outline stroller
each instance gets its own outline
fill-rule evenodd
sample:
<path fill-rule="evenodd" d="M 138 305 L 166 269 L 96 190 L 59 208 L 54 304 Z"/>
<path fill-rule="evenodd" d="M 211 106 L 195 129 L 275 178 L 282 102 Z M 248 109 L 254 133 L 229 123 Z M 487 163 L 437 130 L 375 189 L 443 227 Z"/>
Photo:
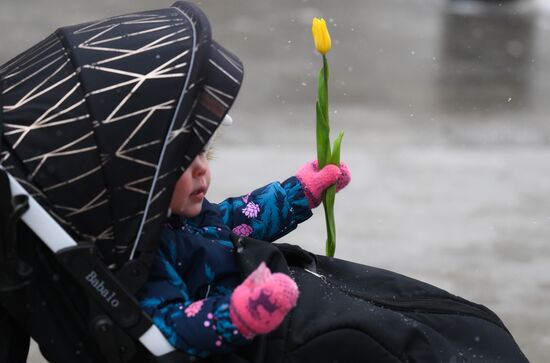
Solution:
<path fill-rule="evenodd" d="M 44 357 L 51 362 L 185 362 L 201 360 L 178 353 L 142 310 L 134 296 L 145 283 L 174 185 L 182 170 L 191 163 L 221 123 L 239 91 L 244 71 L 240 60 L 212 39 L 210 26 L 204 13 L 191 3 L 177 2 L 171 8 L 136 13 L 58 29 L 55 33 L 0 68 L 0 121 L 1 133 L 0 204 L 0 362 L 20 363 L 26 360 L 30 336 L 37 342 Z M 421 282 L 388 271 L 316 255 L 292 245 L 270 243 L 234 236 L 235 252 L 244 277 L 265 260 L 272 270 L 293 275 L 301 290 L 300 303 L 277 330 L 230 355 L 204 359 L 209 362 L 434 362 L 438 361 L 527 362 L 500 319 L 488 309 Z"/>
<path fill-rule="evenodd" d="M 191 3 L 178 3 L 170 8 L 127 15 L 63 28 L 1 67 L 2 183 L 2 229 L 1 282 L 3 319 L 15 320 L 18 326 L 37 341 L 46 359 L 66 362 L 103 361 L 102 356 L 133 356 L 136 350 L 120 341 L 135 339 L 158 357 L 175 350 L 141 310 L 133 295 L 144 282 L 174 185 L 181 172 L 197 155 L 221 122 L 239 90 L 243 72 L 238 59 L 211 39 L 210 26 L 204 14 Z M 76 337 L 95 334 L 96 345 L 79 338 L 70 349 L 59 348 Z M 14 332 L 2 340 L 6 352 L 14 346 L 10 341 L 17 338 Z"/>

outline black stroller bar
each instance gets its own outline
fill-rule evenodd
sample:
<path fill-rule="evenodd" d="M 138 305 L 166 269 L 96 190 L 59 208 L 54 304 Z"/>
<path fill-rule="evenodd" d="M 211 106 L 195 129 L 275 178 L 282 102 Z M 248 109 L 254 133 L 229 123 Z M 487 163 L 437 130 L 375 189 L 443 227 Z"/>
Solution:
<path fill-rule="evenodd" d="M 0 292 L 5 293 L 9 293 L 21 289 L 29 284 L 28 277 L 32 272 L 32 268 L 23 261 L 19 259 L 17 252 L 16 239 L 16 230 L 17 224 L 21 217 L 28 209 L 28 198 L 24 195 L 18 195 L 12 198 L 11 193 L 5 193 L 1 196 L 0 204 L 7 223 L 1 222 L 3 226 L 0 237 Z M 9 190 L 9 180 L 5 173 L 0 176 L 0 190 Z"/>
<path fill-rule="evenodd" d="M 98 257 L 97 250 L 92 243 L 77 243 L 31 195 L 23 188 L 19 182 L 0 166 L 0 172 L 8 177 L 12 198 L 28 201 L 19 208 L 20 218 L 44 243 L 55 255 L 68 272 L 95 302 L 99 304 L 104 313 L 130 336 L 140 341 L 143 346 L 153 354 L 158 362 L 174 362 L 176 358 L 178 362 L 186 361 L 181 352 L 177 352 L 151 320 L 142 310 L 137 301 L 107 268 Z M 102 330 L 106 326 L 104 321 L 98 321 Z"/>

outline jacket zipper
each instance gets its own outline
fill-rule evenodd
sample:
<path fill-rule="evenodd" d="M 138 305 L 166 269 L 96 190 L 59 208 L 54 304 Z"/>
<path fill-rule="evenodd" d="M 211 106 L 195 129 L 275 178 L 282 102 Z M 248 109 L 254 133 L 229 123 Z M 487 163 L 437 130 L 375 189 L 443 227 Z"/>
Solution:
<path fill-rule="evenodd" d="M 305 271 L 311 274 L 320 279 L 325 283 L 328 283 L 326 276 L 322 275 L 310 270 L 304 268 L 304 272 Z"/>

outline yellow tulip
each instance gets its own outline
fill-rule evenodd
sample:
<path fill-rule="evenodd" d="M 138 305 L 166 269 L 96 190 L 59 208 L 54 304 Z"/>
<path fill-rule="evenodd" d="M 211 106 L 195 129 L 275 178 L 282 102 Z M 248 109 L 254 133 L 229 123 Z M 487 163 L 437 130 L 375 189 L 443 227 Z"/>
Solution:
<path fill-rule="evenodd" d="M 312 32 L 315 45 L 317 51 L 324 55 L 326 55 L 330 51 L 331 47 L 331 40 L 329 32 L 325 21 L 323 18 L 319 19 L 314 17 L 312 24 Z"/>

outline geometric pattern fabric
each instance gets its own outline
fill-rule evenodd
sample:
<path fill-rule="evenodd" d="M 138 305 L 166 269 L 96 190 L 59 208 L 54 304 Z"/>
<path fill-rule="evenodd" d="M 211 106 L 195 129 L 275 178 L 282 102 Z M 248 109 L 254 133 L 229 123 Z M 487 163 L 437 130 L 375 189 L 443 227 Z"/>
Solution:
<path fill-rule="evenodd" d="M 9 62 L 0 67 L 0 117 L 3 135 L 0 162 L 77 241 L 95 242 L 110 268 L 118 268 L 127 260 L 155 248 L 158 234 L 167 212 L 172 189 L 181 172 L 204 147 L 232 104 L 239 90 L 243 75 L 242 63 L 235 56 L 211 39 L 210 26 L 204 14 L 193 4 L 178 2 L 170 8 L 118 16 L 99 21 L 62 28 Z"/>

